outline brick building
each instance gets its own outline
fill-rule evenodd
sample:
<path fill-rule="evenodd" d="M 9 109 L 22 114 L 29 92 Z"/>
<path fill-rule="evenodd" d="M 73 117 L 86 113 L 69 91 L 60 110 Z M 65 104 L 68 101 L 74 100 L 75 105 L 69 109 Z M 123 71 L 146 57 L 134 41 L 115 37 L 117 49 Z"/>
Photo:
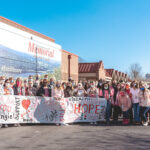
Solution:
<path fill-rule="evenodd" d="M 128 78 L 127 74 L 126 74 L 122 72 L 120 72 L 114 69 L 104 69 L 104 65 L 102 61 L 95 63 L 79 63 L 79 80 L 90 80 L 95 81 L 101 79 L 106 80 L 104 81 L 109 81 L 114 80 L 118 81 L 122 80 L 126 82 L 127 80 L 128 82 Z"/>
<path fill-rule="evenodd" d="M 121 81 L 120 80 L 127 82 L 128 80 L 128 75 L 122 72 L 120 72 L 114 69 L 105 69 L 106 75 L 106 77 L 109 76 L 111 80 Z"/>
<path fill-rule="evenodd" d="M 62 50 L 62 64 L 61 69 L 62 77 L 62 81 L 68 81 L 69 77 L 70 78 L 76 82 L 78 82 L 78 56 L 74 54 L 64 50 Z"/>
<path fill-rule="evenodd" d="M 95 81 L 101 79 L 105 79 L 105 72 L 104 65 L 102 61 L 95 63 L 79 63 L 79 80 L 91 80 Z"/>
<path fill-rule="evenodd" d="M 42 72 L 43 74 L 48 72 L 51 73 L 53 68 L 57 65 L 57 70 L 58 69 L 60 70 L 60 74 L 62 81 L 67 81 L 70 77 L 77 82 L 78 82 L 78 56 L 62 49 L 61 45 L 55 43 L 55 40 L 47 36 L 35 31 L 28 28 L 10 20 L 0 16 L 0 70 L 0 74 L 11 75 L 15 75 L 17 72 L 16 76 L 17 76 L 21 75 L 20 70 L 21 70 L 23 75 L 27 75 L 31 73 L 34 74 L 40 73 Z M 57 61 L 52 60 L 52 57 L 55 51 L 55 56 L 57 59 Z M 59 65 L 56 64 L 59 60 Z M 53 65 L 49 63 L 52 61 Z M 29 50 L 29 44 L 30 46 L 30 53 Z M 4 69 L 2 73 L 2 68 Z"/>

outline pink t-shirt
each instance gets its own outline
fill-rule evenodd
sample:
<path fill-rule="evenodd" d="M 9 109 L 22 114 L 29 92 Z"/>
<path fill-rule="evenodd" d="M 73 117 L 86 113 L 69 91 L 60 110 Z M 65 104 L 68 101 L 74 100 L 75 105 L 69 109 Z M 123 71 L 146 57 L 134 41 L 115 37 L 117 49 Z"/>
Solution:
<path fill-rule="evenodd" d="M 140 99 L 139 101 L 139 94 L 140 90 L 139 89 L 135 89 L 131 88 L 130 91 L 130 92 L 132 95 L 132 103 L 139 103 Z"/>
<path fill-rule="evenodd" d="M 110 96 L 109 92 L 110 91 L 106 90 L 104 92 L 104 98 L 108 100 L 109 100 Z"/>
<path fill-rule="evenodd" d="M 49 89 L 47 88 L 45 88 L 45 96 L 48 97 L 49 97 Z"/>
<path fill-rule="evenodd" d="M 102 89 L 99 89 L 99 96 L 102 97 L 103 96 L 103 92 Z"/>

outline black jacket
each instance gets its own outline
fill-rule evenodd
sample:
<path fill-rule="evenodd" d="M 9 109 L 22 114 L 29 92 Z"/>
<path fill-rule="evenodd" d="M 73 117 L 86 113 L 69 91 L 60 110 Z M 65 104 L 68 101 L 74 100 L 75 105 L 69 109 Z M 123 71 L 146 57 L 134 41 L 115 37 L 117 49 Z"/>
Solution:
<path fill-rule="evenodd" d="M 39 88 L 36 95 L 38 96 L 42 96 L 45 95 L 45 88 L 44 90 L 43 86 Z M 49 91 L 49 97 L 53 96 L 52 95 L 51 89 L 52 88 L 48 87 Z"/>

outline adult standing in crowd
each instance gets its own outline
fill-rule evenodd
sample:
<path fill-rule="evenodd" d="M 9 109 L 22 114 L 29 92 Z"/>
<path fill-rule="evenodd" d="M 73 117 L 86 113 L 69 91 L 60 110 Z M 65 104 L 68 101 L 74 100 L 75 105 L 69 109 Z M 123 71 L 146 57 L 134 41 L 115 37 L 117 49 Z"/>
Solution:
<path fill-rule="evenodd" d="M 87 96 L 93 98 L 97 98 L 98 96 L 98 91 L 97 87 L 96 87 L 94 82 L 91 82 L 90 85 L 90 87 L 87 91 Z M 96 126 L 97 122 L 95 121 L 93 122 L 90 122 L 90 124 L 93 124 L 94 123 Z"/>
<path fill-rule="evenodd" d="M 26 96 L 28 85 L 28 81 L 25 79 L 22 86 L 22 95 L 25 96 Z"/>
<path fill-rule="evenodd" d="M 114 88 L 114 93 L 112 97 L 111 98 L 111 103 L 113 110 L 113 118 L 114 124 L 118 124 L 118 117 L 120 113 L 121 115 L 121 110 L 118 103 L 118 95 L 119 97 L 121 87 L 119 83 L 117 85 L 116 81 L 113 81 L 112 84 L 113 90 Z"/>
<path fill-rule="evenodd" d="M 40 85 L 40 75 L 37 74 L 35 78 L 34 85 L 33 85 L 36 89 L 37 91 L 39 89 Z"/>
<path fill-rule="evenodd" d="M 38 96 L 47 97 L 51 97 L 52 96 L 52 92 L 50 87 L 48 85 L 48 80 L 46 79 L 44 79 L 42 83 L 41 81 L 41 85 L 39 89 L 38 90 L 36 95 Z"/>
<path fill-rule="evenodd" d="M 22 82 L 21 78 L 17 78 L 16 83 L 13 87 L 14 91 L 14 95 L 21 95 L 19 96 L 24 95 L 23 92 Z"/>
<path fill-rule="evenodd" d="M 50 82 L 49 85 L 52 90 L 55 86 L 55 79 L 54 78 L 50 78 Z"/>
<path fill-rule="evenodd" d="M 103 80 L 101 78 L 98 82 L 97 89 L 98 87 L 99 97 L 102 98 L 103 96 Z"/>
<path fill-rule="evenodd" d="M 33 85 L 33 81 L 29 81 L 28 84 L 28 86 L 26 92 L 26 96 L 36 96 L 37 89 L 36 91 L 36 89 Z"/>
<path fill-rule="evenodd" d="M 132 96 L 133 109 L 134 113 L 134 118 L 135 124 L 138 124 L 136 125 L 140 124 L 140 110 L 139 99 L 139 95 L 140 89 L 139 91 L 138 83 L 137 82 L 133 82 L 133 88 L 130 89 L 130 92 Z"/>
<path fill-rule="evenodd" d="M 61 100 L 59 99 L 64 98 L 64 91 L 61 85 L 61 83 L 62 82 L 58 81 L 57 80 L 56 85 L 53 89 L 52 92 L 52 97 L 53 97 L 57 100 Z"/>
<path fill-rule="evenodd" d="M 87 91 L 88 98 L 89 97 L 97 98 L 98 96 L 98 89 L 96 87 L 94 82 L 91 82 L 90 85 L 90 87 Z"/>
<path fill-rule="evenodd" d="M 68 82 L 65 89 L 64 90 L 64 96 L 67 97 L 73 97 L 74 95 L 74 90 L 71 82 Z"/>
<path fill-rule="evenodd" d="M 84 89 L 82 84 L 80 83 L 78 83 L 78 87 L 74 94 L 76 97 L 85 97 L 87 94 L 86 90 Z"/>
<path fill-rule="evenodd" d="M 149 117 L 148 113 L 150 110 L 150 92 L 146 87 L 148 86 L 145 84 L 146 85 L 142 84 L 140 86 L 139 98 L 140 102 L 140 107 L 141 121 L 144 126 L 148 126 L 148 119 L 149 121 L 148 117 Z"/>
<path fill-rule="evenodd" d="M 111 109 L 111 97 L 110 90 L 108 82 L 105 82 L 103 88 L 103 99 L 104 97 L 107 101 L 106 114 L 106 124 L 109 125 L 110 123 Z"/>
<path fill-rule="evenodd" d="M 123 120 L 122 124 L 124 125 L 128 125 L 129 123 L 129 110 L 131 106 L 131 100 L 126 92 L 124 88 L 122 88 L 118 97 L 118 103 L 122 110 L 123 114 Z"/>

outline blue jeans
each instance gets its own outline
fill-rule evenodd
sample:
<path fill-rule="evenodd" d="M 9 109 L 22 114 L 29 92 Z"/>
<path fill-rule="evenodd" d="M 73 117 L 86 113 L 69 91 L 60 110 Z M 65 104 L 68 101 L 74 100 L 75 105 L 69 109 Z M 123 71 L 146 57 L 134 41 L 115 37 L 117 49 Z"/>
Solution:
<path fill-rule="evenodd" d="M 125 119 L 129 119 L 129 111 L 123 111 L 123 118 Z"/>
<path fill-rule="evenodd" d="M 146 122 L 148 121 L 147 117 L 147 113 L 150 111 L 150 107 L 147 107 L 144 111 L 143 115 L 145 123 Z"/>
<path fill-rule="evenodd" d="M 110 117 L 111 107 L 111 101 L 107 100 L 107 104 L 106 113 L 106 121 L 109 122 L 110 121 Z"/>
<path fill-rule="evenodd" d="M 134 121 L 139 122 L 140 122 L 140 108 L 139 103 L 135 103 L 133 104 L 134 116 Z"/>

